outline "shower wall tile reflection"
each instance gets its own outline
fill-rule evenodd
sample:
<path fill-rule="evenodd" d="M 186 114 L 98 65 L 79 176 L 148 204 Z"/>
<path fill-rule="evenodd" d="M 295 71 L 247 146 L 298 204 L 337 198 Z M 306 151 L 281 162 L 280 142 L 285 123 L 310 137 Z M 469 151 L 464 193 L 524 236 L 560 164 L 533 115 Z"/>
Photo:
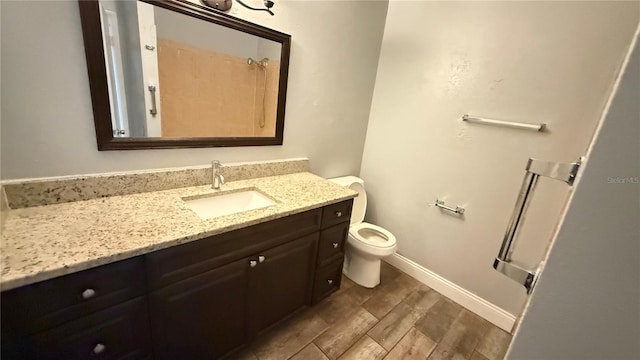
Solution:
<path fill-rule="evenodd" d="M 266 87 L 264 86 L 265 78 L 264 71 L 254 65 L 247 65 L 247 59 L 214 52 L 165 39 L 158 39 L 158 52 L 160 95 L 160 103 L 162 114 L 162 137 L 219 137 L 274 136 L 279 72 L 279 61 L 269 60 L 267 67 Z M 263 123 L 263 91 L 266 91 L 264 103 L 266 115 Z"/>

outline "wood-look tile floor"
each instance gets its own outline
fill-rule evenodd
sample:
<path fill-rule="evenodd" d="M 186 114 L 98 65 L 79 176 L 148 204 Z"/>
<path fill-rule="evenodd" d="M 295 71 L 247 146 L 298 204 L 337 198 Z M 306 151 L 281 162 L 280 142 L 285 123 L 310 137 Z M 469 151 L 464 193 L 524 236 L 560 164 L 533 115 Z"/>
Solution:
<path fill-rule="evenodd" d="M 380 285 L 374 289 L 363 288 L 344 277 L 341 289 L 313 307 L 305 310 L 266 333 L 245 350 L 235 355 L 233 359 L 246 360 L 295 360 L 360 359 L 364 360 L 385 359 L 425 359 L 434 360 L 449 359 L 494 360 L 503 358 L 511 339 L 511 335 L 467 310 L 430 288 L 383 262 Z"/>

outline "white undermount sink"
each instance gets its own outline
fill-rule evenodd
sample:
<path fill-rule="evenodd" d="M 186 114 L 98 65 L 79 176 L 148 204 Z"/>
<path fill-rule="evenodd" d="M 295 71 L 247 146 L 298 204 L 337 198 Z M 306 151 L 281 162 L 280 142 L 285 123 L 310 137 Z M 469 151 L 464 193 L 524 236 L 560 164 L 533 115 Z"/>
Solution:
<path fill-rule="evenodd" d="M 207 197 L 191 198 L 183 198 L 187 206 L 203 219 L 208 219 L 263 208 L 276 204 L 276 202 L 257 190 L 252 189 L 248 190 L 219 194 L 215 194 Z"/>

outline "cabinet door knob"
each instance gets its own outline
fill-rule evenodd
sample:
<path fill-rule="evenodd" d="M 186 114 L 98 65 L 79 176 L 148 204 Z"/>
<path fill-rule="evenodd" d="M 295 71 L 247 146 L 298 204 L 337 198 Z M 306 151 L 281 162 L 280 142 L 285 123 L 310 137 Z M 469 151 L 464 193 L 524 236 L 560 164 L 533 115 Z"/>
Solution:
<path fill-rule="evenodd" d="M 94 297 L 96 293 L 94 289 L 88 288 L 83 291 L 82 294 L 83 299 L 88 299 Z"/>
<path fill-rule="evenodd" d="M 332 279 L 328 279 L 327 282 L 330 286 L 333 282 L 333 280 Z"/>
<path fill-rule="evenodd" d="M 95 354 L 99 354 L 105 351 L 106 350 L 106 346 L 104 344 L 98 343 L 98 345 L 97 343 L 93 349 L 93 353 Z"/>
<path fill-rule="evenodd" d="M 337 246 L 340 245 L 336 242 L 333 242 L 332 245 L 334 249 L 339 247 Z"/>
<path fill-rule="evenodd" d="M 265 261 L 266 257 L 265 259 L 265 256 L 262 256 L 262 255 L 258 257 L 258 261 L 261 263 Z"/>
<path fill-rule="evenodd" d="M 336 211 L 335 214 L 337 217 L 341 217 L 342 216 L 342 212 L 340 211 Z"/>
<path fill-rule="evenodd" d="M 251 267 L 254 268 L 252 267 L 256 267 L 258 262 L 254 260 L 252 260 L 249 262 Z"/>

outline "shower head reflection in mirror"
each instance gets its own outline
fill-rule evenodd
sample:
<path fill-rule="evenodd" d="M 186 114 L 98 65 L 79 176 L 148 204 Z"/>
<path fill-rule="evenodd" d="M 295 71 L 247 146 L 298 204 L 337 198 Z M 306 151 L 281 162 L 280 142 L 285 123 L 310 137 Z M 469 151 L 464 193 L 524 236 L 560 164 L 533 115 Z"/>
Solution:
<path fill-rule="evenodd" d="M 250 57 L 247 60 L 247 64 L 250 65 L 256 64 L 258 67 L 265 68 L 268 64 L 269 59 L 267 58 L 263 58 L 262 60 L 258 61 L 255 60 Z"/>

